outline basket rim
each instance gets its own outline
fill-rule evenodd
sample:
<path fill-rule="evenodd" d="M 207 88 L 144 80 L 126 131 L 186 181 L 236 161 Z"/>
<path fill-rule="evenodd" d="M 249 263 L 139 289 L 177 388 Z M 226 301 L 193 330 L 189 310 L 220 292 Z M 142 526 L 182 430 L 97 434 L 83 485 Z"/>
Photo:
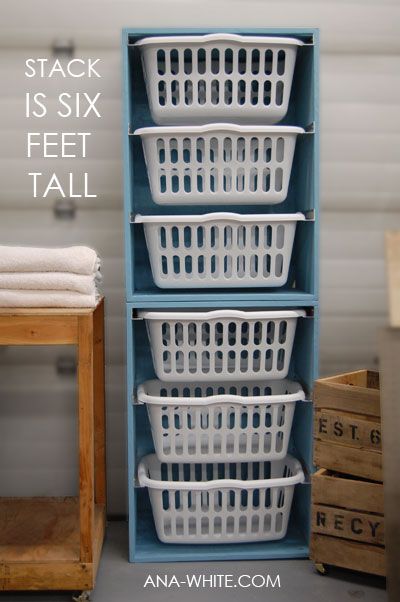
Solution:
<path fill-rule="evenodd" d="M 220 122 L 218 123 L 211 123 L 200 125 L 160 126 L 142 127 L 134 130 L 134 132 L 130 132 L 129 135 L 150 136 L 168 134 L 184 134 L 212 132 L 229 132 L 261 134 L 265 134 L 269 133 L 274 134 L 306 134 L 305 129 L 299 126 L 263 125 L 241 125 L 233 123 L 226 123 Z"/>
<path fill-rule="evenodd" d="M 140 487 L 147 487 L 151 489 L 166 490 L 182 490 L 201 491 L 217 489 L 241 489 L 250 490 L 264 488 L 271 488 L 291 486 L 304 482 L 305 477 L 301 462 L 288 453 L 283 460 L 265 460 L 272 463 L 277 462 L 281 463 L 285 461 L 289 462 L 296 473 L 289 477 L 281 477 L 265 479 L 248 480 L 236 479 L 216 479 L 208 481 L 165 481 L 153 479 L 147 475 L 147 466 L 153 461 L 163 464 L 169 464 L 161 460 L 154 454 L 150 454 L 143 457 L 138 466 L 138 479 Z M 187 464 L 187 462 L 173 462 L 170 464 Z M 237 465 L 241 462 L 231 462 Z M 230 462 L 223 462 L 223 464 L 229 464 Z M 261 461 L 255 461 L 257 463 L 263 462 Z M 207 462 L 207 464 L 212 464 L 212 462 Z M 249 464 L 254 462 L 250 460 Z M 220 464 L 219 461 L 214 464 Z"/>
<path fill-rule="evenodd" d="M 245 223 L 258 222 L 256 223 L 281 222 L 306 221 L 306 217 L 303 213 L 299 212 L 288 214 L 242 214 L 230 212 L 211 212 L 206 214 L 194 215 L 146 215 L 136 214 L 134 218 L 134 223 L 170 224 L 171 223 L 196 223 L 226 221 L 231 221 Z"/>
<path fill-rule="evenodd" d="M 146 37 L 135 42 L 133 46 L 156 46 L 162 44 L 166 45 L 189 44 L 198 44 L 222 41 L 221 42 L 227 41 L 243 45 L 252 45 L 257 44 L 261 46 L 274 45 L 304 46 L 304 42 L 296 38 L 290 37 L 256 36 L 257 35 L 247 36 L 230 33 L 210 33 L 212 34 L 198 35 L 170 36 L 164 36 Z"/>
<path fill-rule="evenodd" d="M 245 396 L 238 394 L 220 394 L 208 395 L 201 397 L 174 396 L 168 397 L 164 397 L 147 393 L 147 387 L 152 383 L 165 384 L 158 379 L 150 379 L 139 385 L 137 392 L 137 397 L 140 402 L 152 405 L 166 406 L 180 405 L 188 407 L 216 405 L 219 404 L 231 404 L 239 406 L 254 405 L 271 405 L 281 403 L 292 403 L 305 400 L 306 396 L 302 386 L 297 382 L 286 379 L 277 382 L 282 383 L 286 382 L 288 386 L 293 388 L 293 392 L 286 394 L 278 394 L 251 396 Z M 267 387 L 269 383 L 274 381 L 263 381 L 259 383 L 249 381 L 247 386 L 257 386 L 257 384 Z M 207 387 L 209 383 L 189 383 L 193 386 Z M 170 382 L 167 386 L 182 386 L 184 383 L 176 383 Z M 246 384 L 238 382 L 238 386 Z M 220 382 L 218 386 L 222 386 Z"/>
<path fill-rule="evenodd" d="M 299 318 L 307 315 L 305 309 L 277 310 L 243 311 L 244 310 L 223 309 L 207 311 L 193 311 L 187 312 L 179 310 L 172 311 L 139 310 L 138 314 L 139 318 L 153 320 L 167 320 L 169 319 L 182 321 L 211 320 L 223 318 L 259 319 Z"/>

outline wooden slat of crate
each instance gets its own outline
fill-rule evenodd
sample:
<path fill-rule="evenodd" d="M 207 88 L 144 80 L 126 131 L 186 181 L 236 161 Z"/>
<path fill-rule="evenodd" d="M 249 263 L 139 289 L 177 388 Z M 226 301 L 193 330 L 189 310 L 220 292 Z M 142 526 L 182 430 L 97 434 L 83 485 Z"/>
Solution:
<path fill-rule="evenodd" d="M 315 412 L 314 421 L 314 434 L 315 438 L 321 441 L 330 441 L 368 450 L 372 450 L 381 452 L 381 428 L 380 421 L 375 418 L 347 412 L 338 412 L 334 410 L 322 409 Z"/>
<path fill-rule="evenodd" d="M 385 551 L 383 547 L 342 539 L 325 535 L 315 534 L 313 533 L 311 537 L 310 556 L 315 564 L 325 564 L 382 576 L 386 576 L 385 559 Z"/>
<path fill-rule="evenodd" d="M 350 509 L 357 509 L 366 512 L 384 515 L 384 490 L 382 484 L 353 478 L 340 476 L 326 469 L 319 469 L 312 477 L 312 502 L 316 504 L 323 504 Z"/>
<path fill-rule="evenodd" d="M 375 515 L 357 510 L 351 510 L 318 504 L 313 504 L 312 511 L 312 526 L 313 532 L 376 545 L 384 545 L 384 518 L 380 515 Z"/>
<path fill-rule="evenodd" d="M 314 385 L 314 404 L 316 409 L 322 408 L 343 411 L 349 411 L 369 416 L 380 417 L 379 373 L 374 371 L 361 370 L 355 372 L 343 374 L 332 377 L 317 380 Z"/>
<path fill-rule="evenodd" d="M 342 476 L 331 472 L 325 469 L 321 469 L 312 476 L 312 502 L 313 506 L 312 517 L 311 558 L 317 564 L 330 564 L 341 567 L 384 576 L 385 572 L 385 557 L 383 544 L 384 528 L 384 522 L 383 511 L 384 505 L 382 484 Z M 326 521 L 321 525 L 321 512 Z"/>
<path fill-rule="evenodd" d="M 317 466 L 322 467 L 338 472 L 352 475 L 375 481 L 382 482 L 383 478 L 382 467 L 382 455 L 380 452 L 361 449 L 346 445 L 324 441 L 314 440 L 314 461 Z"/>

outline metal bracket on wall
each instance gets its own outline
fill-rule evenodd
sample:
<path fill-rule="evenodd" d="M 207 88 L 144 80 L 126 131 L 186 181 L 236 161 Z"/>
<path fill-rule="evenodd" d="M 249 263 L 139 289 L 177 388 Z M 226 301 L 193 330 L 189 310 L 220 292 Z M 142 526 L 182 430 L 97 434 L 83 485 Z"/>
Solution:
<path fill-rule="evenodd" d="M 56 360 L 56 371 L 59 376 L 75 376 L 77 371 L 76 361 L 73 357 L 67 356 L 59 356 Z"/>
<path fill-rule="evenodd" d="M 61 220 L 73 220 L 76 218 L 77 208 L 76 202 L 74 200 L 67 198 L 56 199 L 53 206 L 53 212 L 56 219 Z"/>
<path fill-rule="evenodd" d="M 75 45 L 73 39 L 64 39 L 60 38 L 55 40 L 52 44 L 51 49 L 53 55 L 60 58 L 66 57 L 67 58 L 73 57 L 75 53 Z"/>

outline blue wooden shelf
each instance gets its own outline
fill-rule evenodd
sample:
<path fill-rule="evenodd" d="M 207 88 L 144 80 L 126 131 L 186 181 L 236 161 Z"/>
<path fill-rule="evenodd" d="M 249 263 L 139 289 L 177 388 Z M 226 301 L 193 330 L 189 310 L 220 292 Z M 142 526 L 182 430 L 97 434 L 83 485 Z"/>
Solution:
<path fill-rule="evenodd" d="M 136 293 L 133 297 L 132 302 L 137 307 L 165 307 L 191 307 L 189 306 L 204 307 L 225 307 L 291 307 L 295 306 L 299 307 L 316 306 L 318 302 L 314 295 L 309 293 L 292 290 L 276 290 L 250 293 L 246 290 L 224 290 L 224 292 L 210 292 L 210 290 L 201 291 L 196 293 L 186 291 L 182 293 L 173 292 L 169 290 L 162 292 L 159 288 L 157 293 Z"/>
<path fill-rule="evenodd" d="M 122 40 L 124 96 L 123 132 L 124 152 L 124 197 L 127 333 L 127 401 L 130 561 L 135 562 L 294 558 L 307 557 L 310 522 L 310 488 L 309 483 L 296 487 L 288 535 L 282 541 L 245 544 L 201 545 L 174 545 L 161 543 L 156 536 L 147 491 L 135 488 L 135 475 L 140 457 L 154 450 L 148 418 L 144 406 L 133 404 L 134 392 L 139 384 L 155 375 L 144 321 L 135 319 L 138 308 L 256 308 L 301 307 L 307 309 L 307 318 L 299 319 L 290 368 L 289 377 L 300 381 L 311 399 L 313 383 L 318 374 L 318 314 L 319 172 L 319 76 L 318 69 L 319 41 L 318 30 L 310 28 L 268 28 L 132 29 L 123 30 Z M 195 214 L 227 210 L 227 206 L 156 206 L 151 197 L 141 142 L 132 132 L 139 127 L 153 125 L 149 110 L 139 53 L 131 44 L 142 37 L 193 33 L 205 34 L 213 31 L 247 34 L 297 37 L 306 43 L 298 52 L 289 110 L 282 124 L 302 126 L 310 132 L 298 137 L 287 200 L 276 206 L 236 206 L 228 209 L 240 213 L 271 213 L 310 212 L 314 219 L 298 224 L 287 286 L 276 289 L 216 289 L 190 290 L 160 289 L 154 286 L 142 225 L 130 223 L 134 214 L 157 215 Z M 290 443 L 290 451 L 300 459 L 307 473 L 312 472 L 312 401 L 297 403 Z"/>

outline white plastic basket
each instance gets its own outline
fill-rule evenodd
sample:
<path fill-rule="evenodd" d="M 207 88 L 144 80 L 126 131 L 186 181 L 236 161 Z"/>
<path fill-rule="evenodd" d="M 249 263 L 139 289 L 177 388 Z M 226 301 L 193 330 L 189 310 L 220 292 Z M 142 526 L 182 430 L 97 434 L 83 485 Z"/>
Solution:
<path fill-rule="evenodd" d="M 298 317 L 306 316 L 305 310 L 244 311 L 224 309 L 211 311 L 139 311 L 138 316 L 146 320 L 156 376 L 161 380 L 185 382 L 192 381 L 227 381 L 271 379 L 282 379 L 287 378 Z"/>
<path fill-rule="evenodd" d="M 295 485 L 304 481 L 304 475 L 300 462 L 291 456 L 272 462 L 263 462 L 212 464 L 184 464 L 162 463 L 155 454 L 144 457 L 138 466 L 138 475 L 140 486 L 148 487 L 158 538 L 165 543 L 233 543 L 257 541 L 277 540 L 286 536 Z"/>
<path fill-rule="evenodd" d="M 144 223 L 144 228 L 154 282 L 159 288 L 186 288 L 201 287 L 214 288 L 237 287 L 282 287 L 287 281 L 297 221 L 305 220 L 304 214 L 244 215 L 229 213 L 211 213 L 197 216 L 135 216 L 135 223 Z"/>
<path fill-rule="evenodd" d="M 214 120 L 225 121 L 235 119 L 239 122 L 266 123 L 277 123 L 287 114 L 297 50 L 304 43 L 297 39 L 277 37 L 243 36 L 232 34 L 210 34 L 202 36 L 178 36 L 145 38 L 134 44 L 140 47 L 149 103 L 153 120 L 158 124 L 203 123 Z"/>
<path fill-rule="evenodd" d="M 150 380 L 139 386 L 136 398 L 147 405 L 156 454 L 160 460 L 172 462 L 198 462 L 276 460 L 284 458 L 287 454 L 288 446 L 296 402 L 305 399 L 304 391 L 299 384 L 285 380 L 278 381 L 242 382 L 236 384 L 206 383 L 167 383 L 157 380 Z"/>
<path fill-rule="evenodd" d="M 292 126 L 243 126 L 219 123 L 200 126 L 156 127 L 139 128 L 133 134 L 141 136 L 142 140 L 152 196 L 155 203 L 175 205 L 190 204 L 276 204 L 286 200 L 297 135 L 304 133 L 304 129 Z"/>

